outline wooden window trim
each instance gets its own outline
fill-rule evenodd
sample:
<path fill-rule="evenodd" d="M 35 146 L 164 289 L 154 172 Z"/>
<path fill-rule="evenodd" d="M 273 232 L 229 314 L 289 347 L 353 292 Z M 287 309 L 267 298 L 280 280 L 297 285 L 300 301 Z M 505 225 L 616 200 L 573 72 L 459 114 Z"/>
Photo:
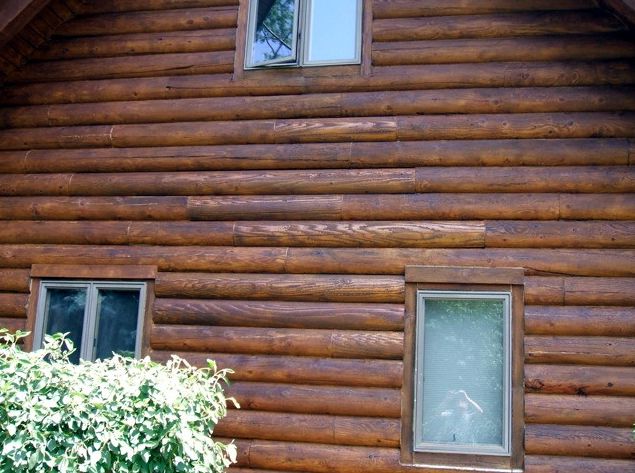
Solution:
<path fill-rule="evenodd" d="M 31 351 L 33 347 L 40 288 L 43 280 L 57 279 L 64 280 L 79 280 L 121 281 L 125 282 L 136 281 L 146 283 L 145 305 L 143 315 L 143 328 L 141 336 L 141 357 L 147 356 L 150 351 L 150 335 L 152 327 L 152 309 L 154 302 L 154 288 L 158 270 L 156 266 L 144 265 L 80 265 L 34 264 L 31 268 L 30 293 L 27 308 L 26 330 L 30 333 L 25 339 L 24 345 L 26 350 Z"/>
<path fill-rule="evenodd" d="M 351 65 L 332 65 L 301 67 L 296 66 L 249 69 L 244 69 L 248 29 L 249 4 L 250 0 L 239 0 L 236 34 L 233 81 L 261 79 L 269 82 L 277 80 L 319 77 L 344 78 L 349 77 L 370 76 L 372 71 L 371 63 L 372 33 L 372 6 L 373 0 L 362 0 L 362 4 L 361 59 L 361 64 Z"/>
<path fill-rule="evenodd" d="M 523 381 L 524 359 L 523 321 L 524 305 L 524 270 L 520 268 L 476 268 L 421 266 L 406 266 L 404 350 L 404 367 L 403 374 L 401 415 L 401 439 L 400 462 L 405 465 L 426 466 L 437 468 L 460 469 L 468 468 L 483 471 L 518 471 L 522 469 L 524 455 L 523 446 L 524 418 Z M 505 291 L 511 293 L 511 398 L 511 456 L 496 456 L 467 453 L 434 453 L 414 451 L 413 418 L 414 413 L 415 359 L 417 296 L 417 290 L 430 290 L 463 292 L 476 291 Z"/>

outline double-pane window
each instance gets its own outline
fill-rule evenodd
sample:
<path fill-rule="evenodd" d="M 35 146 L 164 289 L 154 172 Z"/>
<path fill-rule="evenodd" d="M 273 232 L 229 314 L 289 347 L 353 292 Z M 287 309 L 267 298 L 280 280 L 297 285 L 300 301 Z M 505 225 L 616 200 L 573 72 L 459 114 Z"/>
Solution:
<path fill-rule="evenodd" d="M 146 288 L 144 283 L 95 281 L 90 282 L 50 281 L 41 281 L 34 338 L 34 348 L 40 347 L 45 334 L 64 333 L 69 332 L 68 336 L 74 343 L 76 350 L 70 357 L 73 362 L 78 363 L 80 358 L 87 360 L 103 359 L 112 356 L 112 352 L 124 355 L 139 357 L 141 349 L 141 334 Z"/>
<path fill-rule="evenodd" d="M 304 66 L 335 64 L 354 64 L 360 62 L 361 52 L 361 0 L 252 0 L 250 4 L 247 48 L 245 66 L 249 68 L 278 65 L 287 66 L 297 65 Z"/>

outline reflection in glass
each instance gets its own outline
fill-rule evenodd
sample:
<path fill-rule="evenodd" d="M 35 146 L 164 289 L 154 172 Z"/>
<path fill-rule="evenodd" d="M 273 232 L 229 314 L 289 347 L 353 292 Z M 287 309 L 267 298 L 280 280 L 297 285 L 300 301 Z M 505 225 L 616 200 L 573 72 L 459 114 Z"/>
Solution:
<path fill-rule="evenodd" d="M 358 0 L 315 0 L 311 2 L 309 23 L 310 35 L 308 39 L 308 62 L 328 61 L 332 62 L 348 60 L 354 60 L 357 55 L 357 46 Z"/>
<path fill-rule="evenodd" d="M 295 59 L 295 36 L 296 0 L 259 0 L 257 6 L 255 30 L 251 58 L 253 64 L 272 62 Z"/>
<path fill-rule="evenodd" d="M 135 352 L 140 294 L 138 290 L 110 290 L 100 289 L 98 293 L 96 330 L 95 337 L 95 359 L 104 359 L 112 356 L 113 352 L 126 356 L 135 357 Z"/>
<path fill-rule="evenodd" d="M 46 324 L 44 330 L 46 334 L 64 333 L 69 332 L 68 338 L 72 341 L 75 347 L 75 351 L 71 354 L 70 359 L 75 364 L 79 363 L 81 343 L 84 323 L 84 318 L 86 303 L 86 289 L 82 288 L 63 289 L 55 288 L 48 288 L 46 292 L 45 317 Z"/>
<path fill-rule="evenodd" d="M 467 446 L 481 445 L 504 446 L 505 374 L 505 351 L 504 347 L 505 309 L 504 299 L 444 299 L 426 298 L 425 302 L 424 333 L 422 415 L 422 442 Z"/>

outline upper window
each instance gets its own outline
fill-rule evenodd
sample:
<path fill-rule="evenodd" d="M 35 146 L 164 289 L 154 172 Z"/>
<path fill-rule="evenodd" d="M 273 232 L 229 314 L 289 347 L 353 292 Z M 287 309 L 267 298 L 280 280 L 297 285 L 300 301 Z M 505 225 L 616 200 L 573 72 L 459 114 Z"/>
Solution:
<path fill-rule="evenodd" d="M 40 348 L 45 334 L 68 333 L 77 350 L 71 355 L 71 361 L 78 363 L 80 359 L 91 360 L 109 358 L 113 352 L 127 356 L 139 357 L 141 353 L 141 337 L 146 291 L 146 284 L 141 282 L 83 281 L 49 281 L 44 280 L 40 284 L 34 335 L 34 348 Z"/>
<path fill-rule="evenodd" d="M 251 0 L 249 12 L 249 24 L 245 68 L 253 68 L 267 66 L 307 66 L 361 63 L 361 36 L 362 0 Z"/>

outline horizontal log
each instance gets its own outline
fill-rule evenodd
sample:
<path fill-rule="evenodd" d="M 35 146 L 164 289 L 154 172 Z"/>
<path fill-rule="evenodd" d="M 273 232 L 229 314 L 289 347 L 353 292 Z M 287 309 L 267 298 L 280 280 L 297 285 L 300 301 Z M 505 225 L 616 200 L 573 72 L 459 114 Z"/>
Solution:
<path fill-rule="evenodd" d="M 530 363 L 584 364 L 591 365 L 635 366 L 635 344 L 633 338 L 607 337 L 576 337 L 554 336 L 525 336 L 525 362 Z"/>
<path fill-rule="evenodd" d="M 5 292 L 14 292 L 25 293 L 29 292 L 30 277 L 30 273 L 29 269 L 17 269 L 7 268 L 5 269 L 0 269 L 0 291 Z"/>
<path fill-rule="evenodd" d="M 177 75 L 169 77 L 63 82 L 40 84 L 27 84 L 4 87 L 0 102 L 6 104 L 40 104 L 89 102 L 93 103 L 123 100 L 179 99 L 183 98 L 322 93 L 337 92 L 436 89 L 447 89 L 450 83 L 453 88 L 492 87 L 540 87 L 618 85 L 633 84 L 635 80 L 635 66 L 628 61 L 580 62 L 489 63 L 385 67 L 377 67 L 371 77 L 362 77 L 358 74 L 334 76 L 312 76 L 305 72 L 302 77 L 295 77 L 283 71 L 252 71 L 248 79 L 232 82 L 230 74 L 198 75 Z"/>
<path fill-rule="evenodd" d="M 60 127 L 0 130 L 0 138 L 6 150 L 54 148 L 102 147 L 106 146 L 125 147 L 238 144 L 255 144 L 368 141 L 472 139 L 525 138 L 552 138 L 635 137 L 635 113 L 535 113 L 517 114 L 420 116 L 304 119 L 168 123 L 132 125 Z"/>
<path fill-rule="evenodd" d="M 342 358 L 402 359 L 403 351 L 403 334 L 394 332 L 374 332 L 333 330 L 232 327 L 167 325 L 154 325 L 151 331 L 150 342 L 153 349 L 168 351 L 187 351 L 235 353 Z"/>
<path fill-rule="evenodd" d="M 55 31 L 56 36 L 91 36 L 129 33 L 160 32 L 222 28 L 236 27 L 237 9 L 232 5 L 231 7 L 189 8 L 161 11 L 149 11 L 101 14 L 90 17 L 84 17 L 71 20 Z"/>
<path fill-rule="evenodd" d="M 160 273 L 156 281 L 155 293 L 159 297 L 223 298 L 238 299 L 255 299 L 297 301 L 400 303 L 404 299 L 404 281 L 402 276 L 359 276 L 325 275 L 250 274 L 170 273 Z"/>
<path fill-rule="evenodd" d="M 412 18 L 378 19 L 373 22 L 372 31 L 374 41 L 395 41 L 501 37 L 604 33 L 625 31 L 624 25 L 611 15 L 596 10 L 594 11 L 574 11 L 538 12 L 465 16 L 456 17 L 448 16 Z"/>
<path fill-rule="evenodd" d="M 463 39 L 386 42 L 373 44 L 372 61 L 375 66 L 474 63 L 482 63 L 502 61 L 551 61 L 582 60 L 591 61 L 627 59 L 633 57 L 633 43 L 627 39 L 610 35 L 571 35 L 566 37 L 558 36 L 507 38 Z"/>
<path fill-rule="evenodd" d="M 399 447 L 400 423 L 397 419 L 387 419 L 363 417 L 352 417 L 287 413 L 279 413 L 255 411 L 232 410 L 213 430 L 216 435 L 235 438 L 293 441 L 342 445 L 395 447 Z"/>
<path fill-rule="evenodd" d="M 137 173 L 51 174 L 43 184 L 39 174 L 11 175 L 0 175 L 0 195 L 10 196 L 39 195 L 71 195 L 84 196 L 131 195 L 249 195 L 362 193 L 410 193 L 415 191 L 415 169 L 391 169 L 297 171 L 293 170 L 252 171 Z M 629 173 L 620 167 L 611 167 L 614 171 L 604 169 L 601 174 L 614 178 L 615 192 L 620 192 L 628 186 Z M 618 180 L 625 183 L 621 186 Z"/>
<path fill-rule="evenodd" d="M 525 374 L 525 392 L 544 394 L 598 395 L 635 396 L 635 369 L 631 367 L 621 367 L 557 365 L 526 364 L 524 368 Z"/>
<path fill-rule="evenodd" d="M 136 34 L 89 37 L 49 42 L 39 49 L 31 56 L 31 60 L 50 61 L 54 60 L 121 56 L 126 55 L 177 53 L 232 50 L 235 46 L 235 29 L 213 29 L 211 30 L 200 30 L 159 33 L 140 33 Z"/>
<path fill-rule="evenodd" d="M 606 473 L 625 472 L 632 468 L 632 460 L 622 460 L 598 458 L 592 458 L 560 456 L 525 455 L 525 473 L 577 473 L 581 471 L 589 473 Z"/>
<path fill-rule="evenodd" d="M 635 246 L 635 222 L 567 222 L 563 221 L 543 222 L 503 221 L 486 221 L 485 226 L 485 247 L 507 247 L 524 248 L 539 247 L 544 248 L 548 247 L 555 248 L 559 247 L 580 248 L 630 248 Z"/>
<path fill-rule="evenodd" d="M 476 222 L 406 222 L 394 221 L 372 222 L 164 222 L 108 221 L 104 222 L 62 221 L 22 221 L 6 221 L 0 228 L 0 243 L 106 244 L 115 245 L 127 244 L 194 245 L 284 246 L 361 247 L 483 247 L 483 224 Z"/>
<path fill-rule="evenodd" d="M 324 386 L 281 384 L 250 382 L 235 382 L 227 389 L 228 395 L 235 397 L 240 404 L 241 409 L 251 409 L 265 411 L 276 411 L 315 414 L 346 415 L 396 418 L 400 418 L 400 391 L 396 389 L 366 388 L 358 387 Z"/>
<path fill-rule="evenodd" d="M 272 169 L 357 168 L 436 166 L 520 166 L 627 165 L 629 161 L 629 141 L 625 139 L 532 139 L 527 140 L 425 141 L 369 143 L 296 144 L 276 145 L 229 145 L 161 148 L 113 148 L 13 151 L 0 152 L 0 172 L 7 173 L 101 172 L 182 171 Z"/>
<path fill-rule="evenodd" d="M 44 197 L 21 198 L 0 198 L 0 219 L 7 220 L 19 219 L 48 220 L 66 220 L 70 219 L 89 220 L 187 220 L 187 198 L 183 197 Z"/>
<path fill-rule="evenodd" d="M 28 294 L 16 293 L 0 293 L 0 317 L 7 318 L 26 318 L 26 308 L 28 301 Z"/>
<path fill-rule="evenodd" d="M 173 100 L 134 101 L 81 104 L 47 105 L 6 109 L 0 113 L 0 124 L 6 127 L 21 127 L 54 126 L 226 120 L 244 120 L 361 116 L 389 116 L 423 114 L 512 113 L 547 112 L 602 112 L 635 110 L 634 88 L 628 87 L 614 88 L 600 87 L 558 87 L 560 88 L 452 89 L 429 91 L 399 91 L 365 92 L 249 97 L 200 98 Z M 112 66 L 105 60 L 97 60 L 101 66 L 98 74 L 108 74 L 111 69 L 119 74 L 120 69 L 112 59 Z M 145 56 L 125 58 L 129 62 L 134 62 L 134 71 L 141 70 Z M 90 65 L 77 73 L 90 74 Z M 50 78 L 56 73 L 46 66 Z"/>
<path fill-rule="evenodd" d="M 3 328 L 8 329 L 10 333 L 14 333 L 18 330 L 24 331 L 26 327 L 26 318 L 10 318 L 0 317 L 0 329 Z"/>
<path fill-rule="evenodd" d="M 566 305 L 570 304 L 585 305 L 599 305 L 605 303 L 606 300 L 611 300 L 615 302 L 608 305 L 635 305 L 635 280 L 627 280 L 619 281 L 621 284 L 614 285 L 612 280 L 601 278 L 574 278 L 565 280 L 564 293 L 564 301 Z"/>
<path fill-rule="evenodd" d="M 559 198 L 560 202 L 560 218 L 563 219 L 592 220 L 592 219 L 603 220 L 609 218 L 620 219 L 627 214 L 631 212 L 631 203 L 628 195 L 614 196 L 601 196 L 586 194 L 560 194 Z M 598 207 L 597 204 L 601 204 L 602 208 Z"/>
<path fill-rule="evenodd" d="M 467 2 L 463 0 L 427 0 L 423 1 L 407 0 L 373 0 L 373 15 L 375 19 L 388 18 L 421 17 L 434 16 L 467 15 L 533 11 L 570 10 L 596 7 L 594 2 L 587 0 L 518 0 L 511 2 L 504 0 L 471 0 Z"/>
<path fill-rule="evenodd" d="M 581 425 L 592 425 L 612 427 L 632 427 L 632 420 L 635 415 L 635 398 L 629 397 L 603 396 L 579 396 L 543 394 L 525 394 L 525 423 L 530 424 L 558 424 Z"/>
<path fill-rule="evenodd" d="M 364 279 L 346 276 L 351 274 L 374 275 L 403 275 L 405 265 L 509 267 L 524 267 L 527 275 L 566 274 L 577 276 L 625 277 L 634 276 L 633 251 L 628 250 L 453 249 L 385 248 L 281 248 L 257 247 L 120 246 L 60 245 L 0 245 L 0 267 L 27 268 L 34 264 L 133 264 L 156 265 L 161 271 L 254 272 L 266 273 L 327 274 L 324 285 L 318 291 L 309 291 L 312 295 L 328 301 L 330 297 L 347 297 L 346 287 L 353 287 Z M 388 288 L 399 278 L 372 276 L 353 291 L 360 297 L 359 289 L 372 281 L 386 283 Z M 289 280 L 277 279 L 284 292 L 294 291 L 296 276 L 287 275 Z M 247 286 L 229 290 L 237 293 L 225 297 L 241 299 L 243 293 L 251 293 L 251 289 Z M 363 292 L 364 302 L 393 302 L 372 299 L 373 290 L 370 286 Z M 211 277 L 214 285 L 227 279 Z M 263 281 L 272 282 L 269 275 L 263 275 Z M 179 293 L 177 297 L 190 297 L 189 293 Z M 341 302 L 355 302 L 360 300 L 356 299 Z"/>
<path fill-rule="evenodd" d="M 304 302 L 222 300 L 172 299 L 156 298 L 153 305 L 153 322 L 161 324 L 204 325 L 222 326 L 318 329 L 403 331 L 403 306 L 399 304 L 391 304 Z"/>
<path fill-rule="evenodd" d="M 549 277 L 535 276 L 525 278 L 525 304 L 530 305 L 549 305 L 556 306 L 564 304 L 564 277 Z"/>
<path fill-rule="evenodd" d="M 428 167 L 416 168 L 416 192 L 481 192 L 485 193 L 504 192 L 568 192 L 572 193 L 629 192 L 635 191 L 635 172 L 630 166 L 592 167 L 541 167 L 521 168 L 499 167 L 476 168 L 472 167 Z"/>
<path fill-rule="evenodd" d="M 547 306 L 525 305 L 525 333 L 533 335 L 563 335 L 635 337 L 635 307 L 607 307 L 583 306 Z M 621 291 L 618 301 L 627 303 L 632 294 L 628 292 L 629 289 L 618 281 L 616 285 Z M 597 304 L 606 304 L 606 299 L 600 300 L 595 299 Z M 615 300 L 609 300 L 609 303 L 615 303 Z M 616 283 L 609 279 L 608 283 Z M 611 299 L 611 295 L 607 295 L 607 299 Z M 593 293 L 593 288 L 588 291 Z"/>
<path fill-rule="evenodd" d="M 229 6 L 238 4 L 238 0 L 101 0 L 98 2 L 93 2 L 83 3 L 82 8 L 82 14 L 91 14 L 121 12 L 156 10 L 167 10 L 175 8 L 192 8 L 215 7 Z"/>
<path fill-rule="evenodd" d="M 526 427 L 525 438 L 525 452 L 530 455 L 556 455 L 626 459 L 635 459 L 635 444 L 632 440 L 632 428 L 624 428 L 599 427 L 591 426 L 567 426 L 530 424 Z"/>
<path fill-rule="evenodd" d="M 212 353 L 178 352 L 176 354 L 186 359 L 196 366 L 207 366 L 207 359 L 214 359 L 220 368 L 231 368 L 236 372 L 230 376 L 232 381 L 328 385 L 362 387 L 399 388 L 402 382 L 402 362 L 393 360 L 334 359 L 328 358 L 296 357 L 264 355 L 255 356 L 251 355 Z M 150 354 L 154 361 L 167 361 L 171 356 L 171 352 L 152 350 Z"/>
<path fill-rule="evenodd" d="M 233 59 L 234 53 L 230 51 L 218 51 L 216 52 L 202 52 L 163 54 L 154 54 L 98 58 L 78 59 L 59 61 L 35 62 L 25 66 L 11 75 L 11 81 L 16 83 L 25 82 L 40 82 L 86 80 L 133 77 L 154 77 L 163 75 L 196 74 L 211 74 L 231 72 L 233 68 Z"/>

